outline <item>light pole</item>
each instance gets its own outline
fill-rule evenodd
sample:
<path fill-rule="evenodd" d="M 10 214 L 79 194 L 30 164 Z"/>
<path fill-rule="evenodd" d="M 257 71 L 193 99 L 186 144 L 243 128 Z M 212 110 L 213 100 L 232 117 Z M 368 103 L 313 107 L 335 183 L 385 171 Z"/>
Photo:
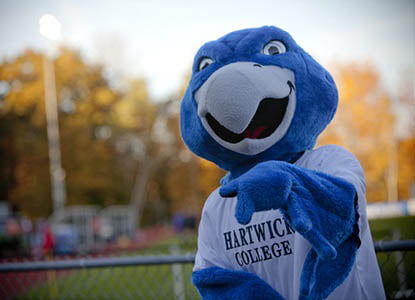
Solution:
<path fill-rule="evenodd" d="M 51 183 L 51 194 L 53 202 L 53 212 L 54 220 L 63 212 L 66 200 L 65 176 L 65 172 L 61 165 L 61 158 L 59 133 L 58 114 L 54 65 L 51 57 L 49 57 L 50 53 L 46 53 L 43 60 L 44 76 L 45 104 L 46 112 L 47 130 L 49 153 L 49 163 Z M 61 25 L 57 19 L 53 16 L 45 13 L 39 20 L 39 32 L 52 43 L 60 38 L 60 31 Z"/>

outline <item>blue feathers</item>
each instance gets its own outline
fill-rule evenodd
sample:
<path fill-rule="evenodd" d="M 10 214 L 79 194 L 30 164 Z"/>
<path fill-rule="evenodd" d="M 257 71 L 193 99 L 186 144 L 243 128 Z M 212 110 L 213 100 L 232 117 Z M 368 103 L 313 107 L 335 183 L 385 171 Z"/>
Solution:
<path fill-rule="evenodd" d="M 230 171 L 241 166 L 271 159 L 289 161 L 303 151 L 313 147 L 317 137 L 330 121 L 334 115 L 337 105 L 337 90 L 334 82 L 329 73 L 301 48 L 296 43 L 287 32 L 275 27 L 262 27 L 233 32 L 218 40 L 206 43 L 197 53 L 194 60 L 192 76 L 181 105 L 181 134 L 186 145 L 196 154 L 215 163 L 224 169 Z M 194 96 L 198 90 L 216 71 L 225 66 L 236 62 L 251 62 L 260 64 L 264 66 L 274 66 L 290 70 L 294 73 L 295 79 L 297 104 L 296 104 L 294 117 L 285 136 L 271 147 L 256 155 L 244 155 L 228 149 L 216 142 L 207 131 L 197 113 L 198 107 Z M 261 51 L 266 44 L 273 40 L 283 41 L 288 51 L 279 55 L 264 55 Z M 214 62 L 202 71 L 198 71 L 199 61 L 205 57 L 210 57 Z M 239 104 L 244 106 L 244 101 Z"/>
<path fill-rule="evenodd" d="M 264 281 L 257 276 L 253 274 L 245 272 L 228 270 L 217 267 L 211 267 L 193 273 L 192 278 L 193 283 L 198 289 L 204 300 L 242 300 L 283 300 L 283 298 Z"/>
<path fill-rule="evenodd" d="M 222 186 L 219 192 L 222 197 L 231 197 L 238 196 L 238 201 L 236 207 L 235 217 L 240 224 L 249 224 L 253 213 L 257 211 L 262 211 L 287 207 L 288 200 L 291 190 L 293 182 L 291 177 L 282 169 L 287 163 L 275 161 L 268 161 L 256 165 L 251 169 L 239 177 Z"/>
<path fill-rule="evenodd" d="M 239 223 L 248 224 L 254 212 L 275 209 L 280 209 L 293 228 L 309 240 L 322 258 L 334 258 L 336 254 L 334 248 L 347 238 L 354 231 L 355 213 L 354 199 L 357 195 L 353 185 L 342 179 L 319 172 L 301 168 L 285 162 L 277 161 L 267 161 L 257 165 L 236 179 L 231 180 L 220 189 L 221 197 L 229 197 L 238 196 L 235 215 Z M 332 228 L 338 229 L 334 232 Z"/>
<path fill-rule="evenodd" d="M 265 27 L 237 31 L 202 46 L 194 58 L 192 76 L 181 105 L 180 129 L 184 142 L 194 153 L 229 171 L 220 190 L 221 197 L 238 197 L 234 215 L 240 224 L 248 224 L 255 212 L 279 209 L 290 225 L 310 243 L 312 247 L 305 260 L 301 275 L 299 294 L 301 299 L 324 299 L 345 280 L 353 266 L 357 250 L 360 244 L 357 223 L 358 216 L 355 201 L 357 194 L 354 186 L 346 180 L 320 172 L 292 165 L 306 151 L 313 148 L 317 138 L 334 116 L 337 106 L 337 90 L 331 75 L 297 44 L 288 33 L 275 27 Z M 275 290 L 259 277 L 250 273 L 211 267 L 193 273 L 193 281 L 204 299 L 284 299 Z"/>
<path fill-rule="evenodd" d="M 319 172 L 297 167 L 288 163 L 277 161 L 267 161 L 257 165 L 236 179 L 231 180 L 220 189 L 221 196 L 226 197 L 238 196 L 235 214 L 236 219 L 242 224 L 248 224 L 254 212 L 275 209 L 279 209 L 293 228 L 310 242 L 313 248 L 308 255 L 303 269 L 301 281 L 301 295 L 306 299 L 321 299 L 327 297 L 347 276 L 354 261 L 355 254 L 359 245 L 358 232 L 355 226 L 357 219 L 354 200 L 356 196 L 355 188 L 345 180 Z M 326 278 L 329 273 L 330 277 Z"/>

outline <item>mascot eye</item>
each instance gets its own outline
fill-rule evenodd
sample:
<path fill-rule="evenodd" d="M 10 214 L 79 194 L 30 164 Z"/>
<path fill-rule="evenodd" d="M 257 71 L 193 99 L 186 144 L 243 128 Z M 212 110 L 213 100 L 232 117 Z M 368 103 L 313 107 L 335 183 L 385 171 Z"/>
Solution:
<path fill-rule="evenodd" d="M 286 47 L 282 42 L 274 40 L 275 41 L 270 41 L 269 43 L 265 45 L 262 52 L 266 55 L 274 55 L 281 54 L 286 52 Z"/>
<path fill-rule="evenodd" d="M 198 70 L 200 71 L 204 69 L 209 65 L 213 63 L 213 60 L 212 59 L 208 57 L 203 57 L 205 58 L 202 58 L 199 64 Z"/>

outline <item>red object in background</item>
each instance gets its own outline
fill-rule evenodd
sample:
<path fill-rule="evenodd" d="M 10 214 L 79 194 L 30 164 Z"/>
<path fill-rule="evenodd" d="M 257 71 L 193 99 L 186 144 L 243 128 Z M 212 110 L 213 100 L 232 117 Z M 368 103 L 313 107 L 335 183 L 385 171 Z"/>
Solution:
<path fill-rule="evenodd" d="M 55 242 L 54 237 L 51 231 L 49 226 L 45 226 L 43 230 L 42 244 L 43 254 L 46 256 L 48 256 L 52 254 L 53 252 Z"/>

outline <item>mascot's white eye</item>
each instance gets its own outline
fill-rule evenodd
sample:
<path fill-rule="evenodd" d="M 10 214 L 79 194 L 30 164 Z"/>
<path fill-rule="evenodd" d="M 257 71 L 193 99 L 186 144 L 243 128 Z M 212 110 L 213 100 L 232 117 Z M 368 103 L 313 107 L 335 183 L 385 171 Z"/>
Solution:
<path fill-rule="evenodd" d="M 262 51 L 264 55 L 274 55 L 281 54 L 286 52 L 286 47 L 282 42 L 274 40 L 275 41 L 270 41 L 269 43 L 265 45 Z"/>
<path fill-rule="evenodd" d="M 200 71 L 204 69 L 209 65 L 213 63 L 213 60 L 212 59 L 208 57 L 203 57 L 205 58 L 202 58 L 199 64 L 198 70 Z"/>

